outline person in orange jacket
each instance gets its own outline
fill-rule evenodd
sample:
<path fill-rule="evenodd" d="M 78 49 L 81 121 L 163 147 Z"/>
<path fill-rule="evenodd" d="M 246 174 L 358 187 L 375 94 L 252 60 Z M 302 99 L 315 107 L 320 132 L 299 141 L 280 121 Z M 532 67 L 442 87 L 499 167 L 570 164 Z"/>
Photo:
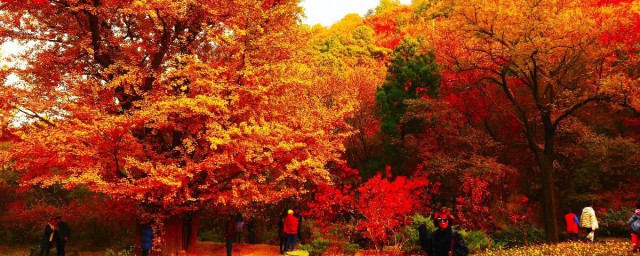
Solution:
<path fill-rule="evenodd" d="M 284 223 L 284 232 L 286 235 L 285 248 L 285 252 L 288 251 L 293 251 L 295 248 L 296 241 L 299 222 L 297 218 L 293 215 L 293 210 L 288 210 L 287 215 L 285 218 Z"/>

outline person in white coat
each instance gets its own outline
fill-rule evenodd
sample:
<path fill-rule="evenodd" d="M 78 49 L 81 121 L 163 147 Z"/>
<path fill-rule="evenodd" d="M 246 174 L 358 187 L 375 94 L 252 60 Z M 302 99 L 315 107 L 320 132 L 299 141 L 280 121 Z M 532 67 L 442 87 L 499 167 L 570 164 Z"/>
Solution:
<path fill-rule="evenodd" d="M 581 226 L 582 230 L 586 233 L 586 236 L 587 240 L 593 242 L 595 239 L 595 230 L 599 228 L 598 223 L 595 212 L 593 208 L 593 203 L 589 202 L 586 207 L 583 208 L 580 219 Z"/>

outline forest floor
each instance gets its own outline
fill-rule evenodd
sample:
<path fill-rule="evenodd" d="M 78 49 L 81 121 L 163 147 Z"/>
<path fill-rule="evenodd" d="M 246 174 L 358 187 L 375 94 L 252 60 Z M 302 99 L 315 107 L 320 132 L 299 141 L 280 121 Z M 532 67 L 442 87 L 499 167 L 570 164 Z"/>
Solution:
<path fill-rule="evenodd" d="M 257 244 L 234 244 L 232 255 L 236 256 L 280 256 L 279 247 L 275 245 Z M 193 250 L 184 255 L 193 256 L 222 256 L 226 255 L 225 243 L 216 242 L 198 242 Z M 14 246 L 0 245 L 0 255 L 5 256 L 30 256 L 34 250 L 37 256 L 37 244 L 31 247 L 27 246 Z M 69 243 L 65 251 L 67 251 L 66 256 L 111 256 L 112 254 L 105 250 L 97 251 L 93 251 L 79 250 Z M 291 255 L 302 256 L 309 255 L 305 252 L 301 251 L 295 251 Z M 126 252 L 115 251 L 115 256 L 123 256 Z M 56 255 L 55 249 L 50 251 L 50 255 Z"/>
<path fill-rule="evenodd" d="M 559 256 L 588 255 L 604 256 L 613 255 L 639 255 L 637 254 L 631 254 L 631 245 L 627 239 L 615 238 L 617 239 L 605 239 L 595 243 L 573 242 L 567 242 L 551 245 L 544 244 L 519 248 L 482 252 L 474 255 L 486 256 L 503 255 L 508 256 L 541 255 L 555 255 Z M 233 253 L 234 256 L 280 256 L 278 246 L 261 244 L 234 244 Z M 225 247 L 223 243 L 211 242 L 197 242 L 195 250 L 183 255 L 192 256 L 222 256 L 226 255 Z M 118 256 L 133 255 L 115 251 L 115 254 L 105 250 L 99 251 L 80 251 L 71 246 L 67 247 L 67 256 Z M 25 246 L 12 246 L 0 245 L 0 255 L 5 256 L 30 256 L 30 251 L 36 249 Z M 372 251 L 359 251 L 355 256 L 382 255 L 390 255 L 385 253 L 381 254 Z M 299 251 L 295 251 L 293 255 L 299 256 L 308 255 L 306 252 Z M 55 249 L 50 253 L 55 256 Z"/>

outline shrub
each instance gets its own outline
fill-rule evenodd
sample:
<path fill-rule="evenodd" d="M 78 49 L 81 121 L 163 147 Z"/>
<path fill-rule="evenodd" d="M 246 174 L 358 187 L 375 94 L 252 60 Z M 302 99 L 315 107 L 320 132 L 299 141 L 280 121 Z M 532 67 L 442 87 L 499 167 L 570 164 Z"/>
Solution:
<path fill-rule="evenodd" d="M 311 243 L 299 246 L 304 250 L 306 251 L 312 256 L 317 255 L 321 255 L 326 251 L 330 244 L 330 241 L 325 239 L 321 237 L 317 237 L 319 238 L 314 239 Z"/>
<path fill-rule="evenodd" d="M 129 247 L 119 250 L 110 248 L 105 251 L 104 256 L 135 256 L 134 246 L 129 246 Z"/>
<path fill-rule="evenodd" d="M 200 241 L 209 241 L 220 242 L 224 242 L 224 238 L 222 232 L 215 230 L 207 230 L 203 231 L 200 231 L 198 236 Z"/>
<path fill-rule="evenodd" d="M 476 253 L 488 249 L 491 243 L 491 240 L 487 234 L 483 231 L 467 231 L 461 230 L 460 233 L 468 247 L 470 253 Z"/>
<path fill-rule="evenodd" d="M 360 195 L 357 201 L 356 206 L 357 211 L 365 217 L 358 222 L 357 228 L 361 233 L 363 237 L 371 240 L 376 250 L 380 252 L 385 245 L 393 245 L 397 248 L 401 248 L 403 244 L 407 242 L 406 237 L 400 237 L 396 235 L 402 232 L 406 225 L 412 222 L 408 216 L 415 212 L 424 205 L 425 198 L 422 198 L 420 193 L 416 193 L 416 191 L 426 191 L 429 184 L 429 180 L 419 178 L 411 179 L 401 176 L 396 177 L 392 180 L 388 174 L 385 178 L 380 173 L 369 180 L 357 189 Z M 388 167 L 387 171 L 391 171 Z"/>
<path fill-rule="evenodd" d="M 350 243 L 346 243 L 341 247 L 343 252 L 348 255 L 355 255 L 355 254 L 359 248 L 360 248 L 358 244 Z"/>
<path fill-rule="evenodd" d="M 532 226 L 526 226 L 521 228 L 511 227 L 502 230 L 497 232 L 490 235 L 490 237 L 494 242 L 493 247 L 502 248 L 509 248 L 530 245 L 542 243 L 545 239 L 545 235 L 543 230 Z"/>
<path fill-rule="evenodd" d="M 434 232 L 435 228 L 434 224 L 430 217 L 425 217 L 421 215 L 417 214 L 411 217 L 411 225 L 407 225 L 403 231 L 409 238 L 409 242 L 402 249 L 403 251 L 411 253 L 419 252 L 421 249 L 419 242 L 419 236 L 418 227 L 421 225 L 425 225 L 428 233 Z"/>
<path fill-rule="evenodd" d="M 599 229 L 596 233 L 601 236 L 620 237 L 627 237 L 631 231 L 630 227 L 625 224 L 635 211 L 634 209 L 623 207 L 618 210 L 609 209 L 603 214 L 599 214 L 598 218 L 599 224 Z"/>

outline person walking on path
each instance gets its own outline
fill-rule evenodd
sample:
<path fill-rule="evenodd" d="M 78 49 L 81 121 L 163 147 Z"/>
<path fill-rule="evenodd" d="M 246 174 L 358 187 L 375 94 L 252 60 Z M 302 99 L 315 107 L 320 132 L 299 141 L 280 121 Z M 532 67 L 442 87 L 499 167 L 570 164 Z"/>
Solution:
<path fill-rule="evenodd" d="M 297 234 L 298 227 L 299 223 L 297 218 L 293 215 L 293 210 L 288 210 L 287 215 L 285 218 L 284 223 L 284 232 L 286 235 L 285 248 L 285 252 L 288 251 L 292 251 L 295 249 Z"/>
<path fill-rule="evenodd" d="M 632 251 L 632 253 L 635 253 L 640 252 L 639 235 L 640 237 L 640 197 L 636 202 L 636 209 L 634 213 L 629 220 L 628 219 L 627 225 L 631 227 L 631 242 L 633 246 Z"/>
<path fill-rule="evenodd" d="M 247 242 L 250 244 L 256 244 L 255 223 L 256 220 L 254 216 L 250 216 L 245 224 L 245 225 L 247 228 Z"/>
<path fill-rule="evenodd" d="M 298 219 L 298 223 L 297 236 L 298 243 L 303 244 L 304 244 L 304 238 L 302 233 L 303 217 L 299 208 L 295 208 L 294 211 L 294 216 Z"/>
<path fill-rule="evenodd" d="M 580 219 L 581 226 L 583 230 L 583 231 L 587 233 L 586 238 L 587 240 L 592 242 L 595 241 L 595 230 L 599 228 L 598 223 L 595 212 L 593 208 L 593 202 L 589 201 L 584 209 L 583 207 L 582 213 Z"/>
<path fill-rule="evenodd" d="M 227 217 L 225 232 L 225 236 L 224 236 L 226 248 L 227 256 L 232 256 L 232 247 L 236 234 L 236 223 L 233 219 L 233 215 L 230 213 Z"/>
<path fill-rule="evenodd" d="M 56 242 L 56 246 L 57 256 L 65 256 L 65 250 L 66 242 L 67 242 L 70 235 L 70 230 L 68 224 L 63 220 L 61 216 L 57 216 L 56 218 L 57 230 Z"/>
<path fill-rule="evenodd" d="M 244 223 L 245 225 L 244 219 L 241 213 L 238 213 L 236 217 L 235 228 L 236 240 L 235 242 L 237 243 L 241 243 L 243 239 L 243 233 Z"/>
<path fill-rule="evenodd" d="M 449 208 L 443 207 L 433 216 L 434 223 L 437 229 L 430 234 L 425 241 L 423 235 L 420 243 L 422 247 L 426 252 L 428 256 L 468 256 L 468 248 L 459 232 L 453 230 L 451 226 L 454 218 L 451 214 Z"/>
<path fill-rule="evenodd" d="M 53 245 L 54 239 L 55 222 L 56 222 L 55 218 L 51 218 L 50 220 L 44 228 L 44 232 L 42 237 L 40 246 L 41 250 L 39 255 L 42 256 L 49 256 L 50 254 L 50 250 Z"/>
<path fill-rule="evenodd" d="M 566 227 L 566 231 L 568 236 L 568 240 L 573 241 L 577 241 L 579 238 L 579 230 L 580 222 L 577 216 L 571 209 L 568 209 L 564 212 L 566 213 L 564 217 L 565 219 Z"/>
<path fill-rule="evenodd" d="M 285 219 L 287 216 L 287 212 L 285 209 L 280 216 L 277 225 L 278 225 L 278 229 L 279 245 L 280 254 L 284 254 L 284 247 L 286 239 L 286 235 L 284 231 L 284 223 Z"/>
<path fill-rule="evenodd" d="M 144 256 L 148 256 L 152 248 L 153 242 L 153 230 L 150 224 L 146 224 L 142 229 L 141 234 L 141 242 L 140 246 L 142 250 L 142 255 Z"/>

